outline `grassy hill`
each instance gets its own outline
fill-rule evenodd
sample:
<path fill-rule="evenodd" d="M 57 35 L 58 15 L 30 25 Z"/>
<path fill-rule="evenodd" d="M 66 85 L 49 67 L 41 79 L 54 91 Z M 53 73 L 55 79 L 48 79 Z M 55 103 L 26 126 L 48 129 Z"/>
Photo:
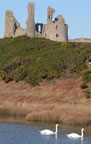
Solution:
<path fill-rule="evenodd" d="M 33 85 L 36 85 L 44 79 L 49 80 L 56 78 L 62 77 L 63 78 L 67 78 L 69 77 L 74 78 L 79 77 L 82 73 L 83 75 L 83 81 L 85 81 L 81 84 L 84 85 L 83 83 L 87 82 L 91 80 L 91 68 L 87 68 L 86 64 L 86 60 L 91 56 L 91 43 L 70 43 L 56 42 L 52 41 L 42 38 L 32 38 L 25 36 L 21 36 L 23 37 L 9 38 L 5 38 L 0 40 L 0 74 L 1 78 L 7 82 L 13 80 L 17 81 L 24 80 Z"/>
<path fill-rule="evenodd" d="M 23 116 L 26 120 L 33 121 L 43 121 L 60 123 L 67 124 L 91 125 L 91 84 L 91 67 L 87 67 L 86 63 L 87 59 L 91 57 L 91 43 L 70 43 L 56 42 L 52 41 L 42 38 L 30 38 L 26 36 L 11 38 L 5 38 L 0 40 L 0 77 L 4 80 L 0 80 L 0 116 Z M 48 83 L 45 81 L 50 81 L 53 80 L 52 82 Z M 35 87 L 31 86 L 30 84 L 34 85 Z M 21 81 L 18 84 L 17 81 Z M 88 88 L 84 89 L 81 88 Z"/>

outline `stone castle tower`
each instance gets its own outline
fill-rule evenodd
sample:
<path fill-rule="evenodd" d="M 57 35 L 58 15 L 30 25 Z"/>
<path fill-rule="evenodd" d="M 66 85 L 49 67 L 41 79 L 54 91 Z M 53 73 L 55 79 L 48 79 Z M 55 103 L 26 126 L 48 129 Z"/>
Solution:
<path fill-rule="evenodd" d="M 35 23 L 34 19 L 35 15 L 35 4 L 33 3 L 29 3 L 28 8 L 28 18 L 26 23 L 27 25 L 27 35 L 31 37 L 34 37 L 35 35 Z"/>
<path fill-rule="evenodd" d="M 15 18 L 12 11 L 6 11 L 5 22 L 5 35 L 3 36 L 8 37 L 14 37 L 24 35 L 26 35 L 30 37 L 43 37 L 51 40 L 58 41 L 67 42 L 68 40 L 68 26 L 65 21 L 65 20 L 62 15 L 58 15 L 53 22 L 53 20 L 52 20 L 54 12 L 55 14 L 55 9 L 54 9 L 49 6 L 47 12 L 47 24 L 39 23 L 35 24 L 35 4 L 33 3 L 29 3 L 28 6 L 28 14 L 27 23 L 26 21 L 27 26 L 26 29 L 21 28 L 19 23 Z M 40 31 L 39 29 L 40 27 Z"/>
<path fill-rule="evenodd" d="M 51 40 L 58 41 L 67 42 L 68 40 L 68 26 L 65 21 L 62 15 L 58 15 L 55 19 L 56 20 L 52 21 L 52 18 L 55 11 L 53 8 L 49 7 L 48 6 L 48 10 L 47 25 L 46 23 L 43 27 L 43 33 L 42 31 L 43 37 L 47 38 Z"/>

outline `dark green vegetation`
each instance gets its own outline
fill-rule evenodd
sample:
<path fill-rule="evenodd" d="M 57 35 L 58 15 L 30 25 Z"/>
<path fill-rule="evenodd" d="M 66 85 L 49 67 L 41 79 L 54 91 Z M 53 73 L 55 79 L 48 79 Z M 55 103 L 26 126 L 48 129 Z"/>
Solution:
<path fill-rule="evenodd" d="M 91 98 L 91 92 L 88 90 L 84 91 L 85 93 L 85 95 L 87 99 Z"/>
<path fill-rule="evenodd" d="M 24 80 L 32 84 L 33 85 L 40 84 L 38 83 L 44 79 L 49 80 L 56 78 L 62 77 L 66 78 L 70 77 L 74 78 L 81 75 L 81 73 L 80 72 L 86 69 L 87 69 L 86 62 L 86 61 L 91 55 L 91 43 L 64 43 L 51 41 L 43 38 L 30 38 L 26 36 L 21 36 L 23 37 L 9 38 L 5 38 L 0 40 L 0 72 L 1 78 L 7 82 L 11 81 L 12 80 L 21 81 L 19 80 Z M 83 74 L 84 76 L 83 81 L 91 81 L 91 70 L 90 73 Z"/>
<path fill-rule="evenodd" d="M 88 88 L 88 87 L 87 83 L 90 82 L 91 82 L 91 67 L 89 67 L 81 72 L 82 74 L 82 81 L 80 85 L 80 87 L 84 89 L 84 88 Z"/>

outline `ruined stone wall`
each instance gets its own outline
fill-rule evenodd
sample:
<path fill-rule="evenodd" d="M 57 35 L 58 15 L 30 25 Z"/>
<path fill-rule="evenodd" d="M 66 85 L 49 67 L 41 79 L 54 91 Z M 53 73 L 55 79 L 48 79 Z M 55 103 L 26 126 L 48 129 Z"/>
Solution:
<path fill-rule="evenodd" d="M 23 35 L 26 35 L 26 30 L 21 28 L 19 23 L 15 18 L 13 14 L 13 11 L 6 11 L 5 22 L 5 32 L 4 36 L 7 37 L 15 37 Z"/>
<path fill-rule="evenodd" d="M 28 18 L 26 23 L 27 25 L 27 35 L 31 37 L 34 37 L 35 35 L 35 23 L 34 19 L 35 13 L 35 4 L 33 3 L 29 3 L 28 6 Z"/>
<path fill-rule="evenodd" d="M 15 37 L 25 35 L 27 35 L 27 33 L 26 29 L 20 28 L 19 28 L 16 30 Z"/>
<path fill-rule="evenodd" d="M 15 35 L 16 29 L 20 28 L 20 24 L 18 22 L 15 18 L 12 11 L 6 11 L 5 20 L 5 32 L 4 36 L 6 37 L 10 37 Z"/>
<path fill-rule="evenodd" d="M 41 23 L 37 23 L 35 26 L 35 37 L 43 37 L 42 34 L 43 24 Z"/>
<path fill-rule="evenodd" d="M 47 23 L 51 23 L 52 22 L 53 14 L 55 13 L 55 9 L 54 9 L 49 6 L 48 5 L 47 14 Z"/>
<path fill-rule="evenodd" d="M 65 21 L 63 17 L 61 16 L 63 15 L 60 15 L 56 17 L 54 22 L 53 20 L 52 22 L 52 17 L 51 18 L 51 19 L 47 21 L 47 24 L 43 25 L 43 27 L 42 36 L 51 40 L 58 41 L 67 42 L 68 40 L 68 26 Z M 48 11 L 51 12 L 52 14 L 53 17 L 53 14 L 55 10 L 49 7 L 48 6 Z M 51 13 L 47 14 L 50 15 L 50 14 Z M 49 10 L 50 8 L 50 11 Z"/>
<path fill-rule="evenodd" d="M 28 35 L 30 37 L 44 37 L 51 40 L 58 41 L 67 42 L 68 40 L 68 26 L 65 21 L 63 17 L 60 15 L 56 17 L 54 21 L 52 20 L 54 12 L 55 12 L 55 9 L 54 9 L 49 6 L 47 12 L 47 24 L 45 24 L 39 23 L 35 24 L 34 16 L 35 18 L 35 4 L 33 3 L 29 3 L 28 6 L 28 16 L 26 24 L 27 24 L 27 28 L 25 29 L 21 28 L 19 23 L 15 18 L 12 11 L 6 11 L 5 22 L 5 37 L 15 37 L 23 35 Z"/>
<path fill-rule="evenodd" d="M 55 23 L 56 37 L 56 41 L 60 41 L 67 42 L 68 40 L 68 26 L 65 21 L 65 20 L 62 15 L 60 15 L 56 17 L 54 23 Z"/>

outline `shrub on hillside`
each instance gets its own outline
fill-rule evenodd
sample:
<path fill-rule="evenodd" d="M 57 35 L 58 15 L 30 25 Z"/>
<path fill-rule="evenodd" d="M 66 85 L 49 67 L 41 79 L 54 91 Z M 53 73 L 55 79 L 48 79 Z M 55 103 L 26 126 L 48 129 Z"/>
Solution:
<path fill-rule="evenodd" d="M 12 80 L 11 76 L 7 73 L 3 71 L 1 71 L 0 74 L 1 78 L 7 83 Z"/>
<path fill-rule="evenodd" d="M 91 82 L 91 68 L 88 68 L 82 72 L 83 74 L 82 80 L 84 81 Z"/>
<path fill-rule="evenodd" d="M 60 76 L 65 78 L 68 76 L 74 78 L 74 74 L 78 76 L 82 70 L 86 69 L 86 62 L 85 64 L 86 59 L 89 55 L 91 52 L 91 44 L 89 43 L 64 43 L 51 41 L 44 38 L 32 38 L 25 36 L 20 36 L 22 37 L 11 38 L 7 38 L 0 40 L 0 67 L 1 75 L 2 79 L 7 81 L 12 79 L 17 81 L 21 80 L 25 80 L 33 85 L 39 84 L 39 82 L 43 79 L 49 80 L 60 77 Z M 83 81 L 87 81 L 87 82 L 91 80 L 91 75 L 87 73 L 83 75 Z"/>
<path fill-rule="evenodd" d="M 87 83 L 86 81 L 82 81 L 80 84 L 80 87 L 83 89 L 88 88 Z"/>
<path fill-rule="evenodd" d="M 91 92 L 88 90 L 83 92 L 85 92 L 85 95 L 88 100 L 89 99 L 91 98 Z"/>

